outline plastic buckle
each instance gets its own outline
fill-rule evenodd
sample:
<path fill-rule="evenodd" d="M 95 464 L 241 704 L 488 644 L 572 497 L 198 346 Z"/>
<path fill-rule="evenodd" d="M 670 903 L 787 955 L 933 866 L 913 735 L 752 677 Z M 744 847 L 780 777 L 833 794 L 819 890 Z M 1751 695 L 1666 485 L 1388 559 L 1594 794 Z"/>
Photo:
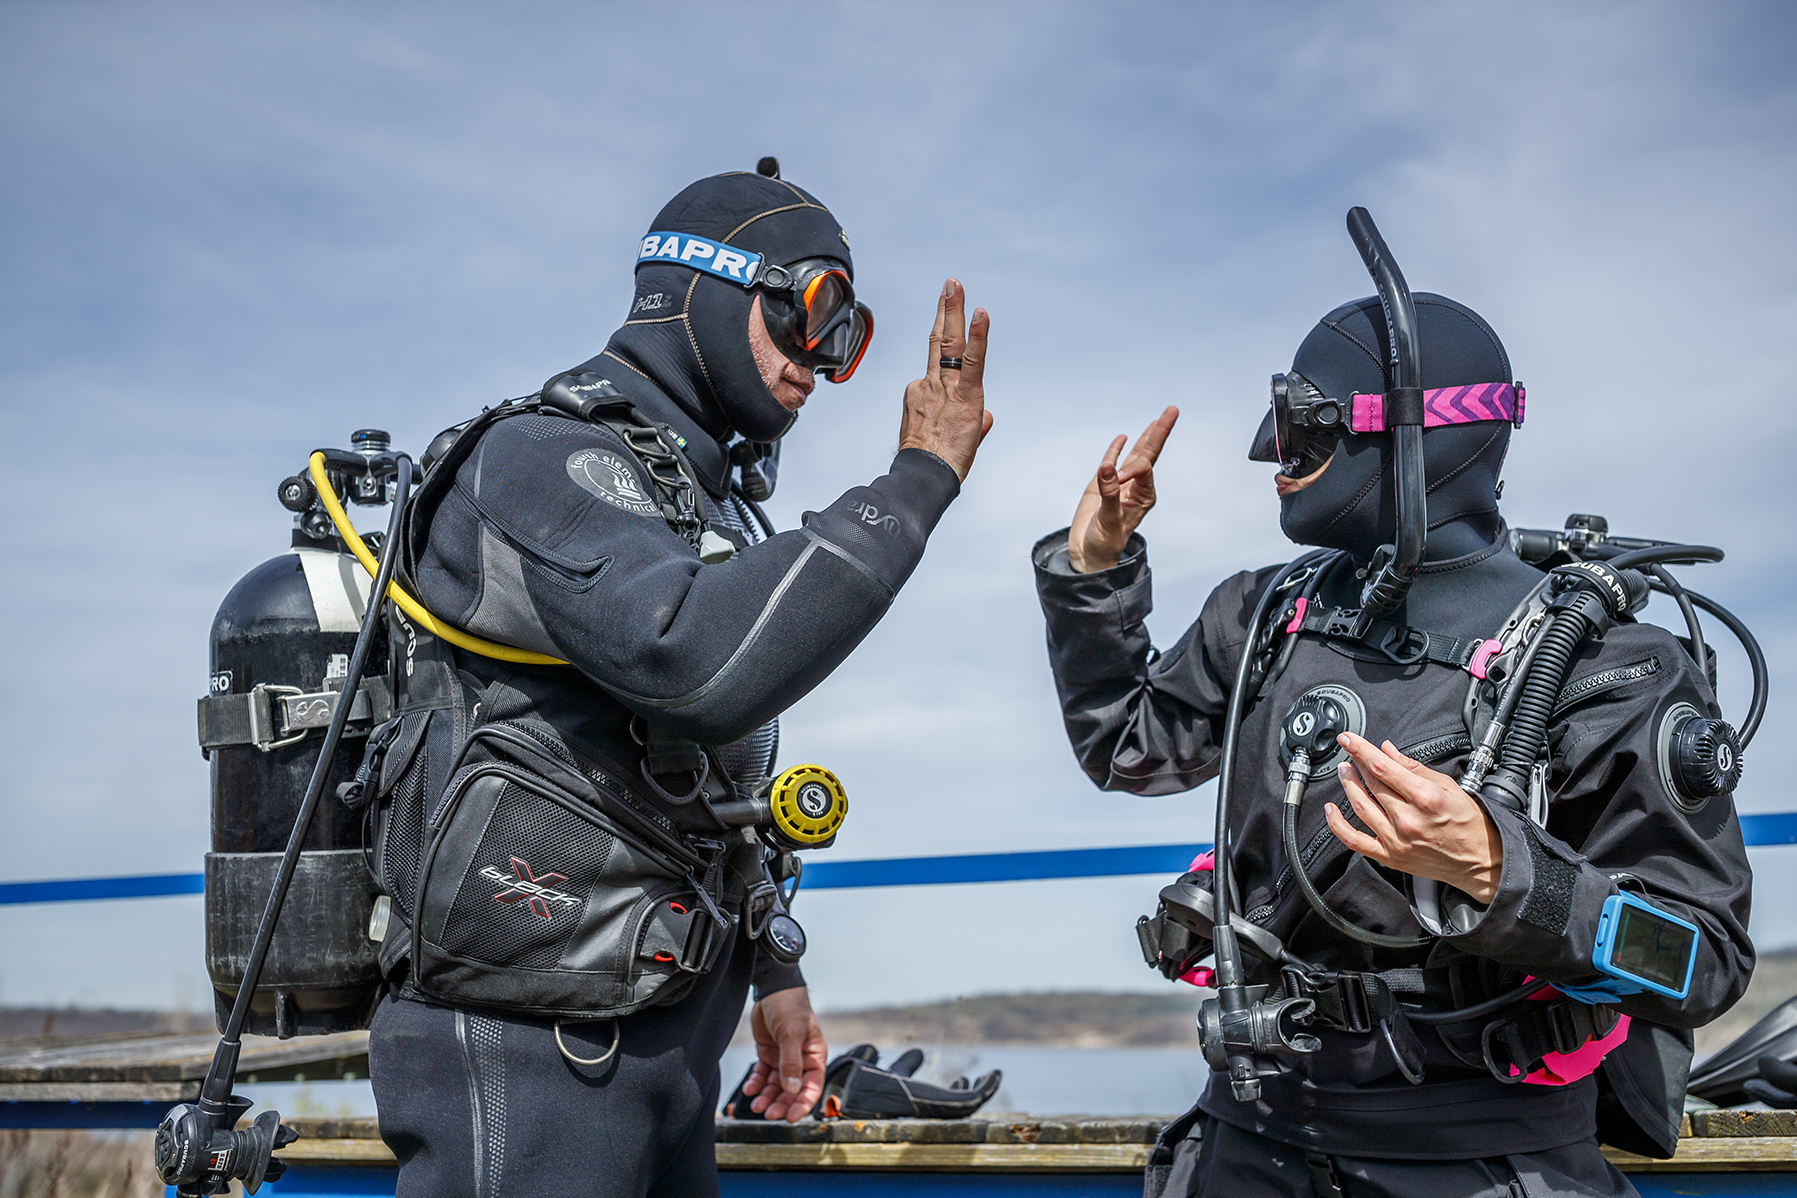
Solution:
<path fill-rule="evenodd" d="M 1487 676 L 1487 668 L 1491 660 L 1503 650 L 1503 642 L 1493 639 L 1487 639 L 1476 647 L 1467 667 L 1469 674 L 1477 679 L 1484 680 Z"/>
<path fill-rule="evenodd" d="M 1302 630 L 1309 603 L 1307 597 L 1299 596 L 1289 610 L 1291 614 L 1284 628 L 1286 634 L 1295 634 Z"/>
<path fill-rule="evenodd" d="M 1358 973 L 1339 974 L 1336 980 L 1336 987 L 1341 996 L 1341 1002 L 1344 1030 L 1360 1033 L 1370 1032 L 1377 1022 L 1373 1017 L 1364 978 Z"/>
<path fill-rule="evenodd" d="M 1547 1005 L 1546 1019 L 1549 1036 L 1556 1052 L 1565 1055 L 1575 1051 L 1591 1038 L 1588 1030 L 1581 1028 L 1577 1010 L 1572 1002 L 1554 1002 Z"/>
<path fill-rule="evenodd" d="M 1326 637 L 1352 638 L 1360 615 L 1360 609 L 1341 609 L 1337 608 L 1328 612 L 1321 632 Z"/>
<path fill-rule="evenodd" d="M 1286 980 L 1285 991 L 1289 996 L 1307 998 L 1315 1003 L 1318 1016 L 1339 1030 L 1362 1034 L 1370 1032 L 1376 1027 L 1364 979 L 1357 973 L 1326 974 L 1327 981 L 1295 967 L 1287 966 L 1282 971 Z"/>
<path fill-rule="evenodd" d="M 1393 625 L 1380 639 L 1375 647 L 1396 664 L 1407 666 L 1423 661 L 1427 658 L 1430 641 L 1430 635 L 1423 630 Z M 1401 650 L 1393 645 L 1403 645 Z"/>

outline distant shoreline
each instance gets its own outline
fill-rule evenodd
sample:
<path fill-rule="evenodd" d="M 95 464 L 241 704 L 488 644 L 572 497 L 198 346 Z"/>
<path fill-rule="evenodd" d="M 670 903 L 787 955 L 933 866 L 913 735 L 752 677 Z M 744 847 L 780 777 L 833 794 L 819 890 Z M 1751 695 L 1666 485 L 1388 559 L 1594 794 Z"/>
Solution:
<path fill-rule="evenodd" d="M 1164 993 L 1083 991 L 1002 993 L 965 996 L 935 1002 L 820 1012 L 819 1019 L 833 1048 L 868 1042 L 886 1048 L 908 1045 L 969 1047 L 1011 1045 L 1098 1049 L 1137 1048 L 1197 1048 L 1194 1026 L 1199 1004 L 1210 992 L 1171 982 Z M 163 1031 L 208 1032 L 214 1028 L 210 1013 L 77 1008 L 0 1007 L 0 1039 L 31 1039 Z M 1797 993 L 1797 948 L 1763 954 L 1745 998 L 1722 1018 L 1696 1033 L 1696 1056 L 1701 1059 L 1735 1038 L 1770 1010 Z M 739 1047 L 750 1043 L 746 1017 L 731 1042 Z"/>

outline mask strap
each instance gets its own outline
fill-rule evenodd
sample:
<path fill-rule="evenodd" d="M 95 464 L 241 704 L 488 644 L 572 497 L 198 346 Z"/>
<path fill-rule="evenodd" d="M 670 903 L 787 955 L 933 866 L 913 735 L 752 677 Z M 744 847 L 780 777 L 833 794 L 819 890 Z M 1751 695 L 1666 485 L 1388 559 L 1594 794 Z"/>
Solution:
<path fill-rule="evenodd" d="M 1519 427 L 1523 424 L 1525 389 L 1520 385 L 1490 383 L 1427 390 L 1422 393 L 1423 407 L 1423 424 L 1425 428 L 1484 421 L 1508 421 Z M 1387 396 L 1376 394 L 1354 394 L 1351 401 L 1350 428 L 1355 433 L 1387 432 Z"/>

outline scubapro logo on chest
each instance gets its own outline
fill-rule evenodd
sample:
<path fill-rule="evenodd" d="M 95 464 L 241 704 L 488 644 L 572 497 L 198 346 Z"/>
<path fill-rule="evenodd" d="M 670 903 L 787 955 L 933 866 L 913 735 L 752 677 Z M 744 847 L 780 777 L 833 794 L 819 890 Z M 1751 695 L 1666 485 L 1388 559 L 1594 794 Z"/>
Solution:
<path fill-rule="evenodd" d="M 659 516 L 661 510 L 640 482 L 635 468 L 619 453 L 602 449 L 584 449 L 571 454 L 565 465 L 571 479 L 584 490 L 614 507 L 642 516 Z"/>

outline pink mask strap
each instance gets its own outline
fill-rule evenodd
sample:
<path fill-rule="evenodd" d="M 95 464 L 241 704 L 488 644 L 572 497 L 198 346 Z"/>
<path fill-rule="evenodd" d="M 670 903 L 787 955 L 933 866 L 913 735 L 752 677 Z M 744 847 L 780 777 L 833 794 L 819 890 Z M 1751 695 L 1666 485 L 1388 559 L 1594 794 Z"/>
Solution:
<path fill-rule="evenodd" d="M 1428 390 L 1424 392 L 1425 428 L 1484 421 L 1508 421 L 1520 427 L 1523 422 L 1526 391 L 1520 386 L 1490 383 Z M 1384 396 L 1379 394 L 1354 394 L 1351 401 L 1350 426 L 1354 433 L 1386 432 L 1384 414 Z"/>

